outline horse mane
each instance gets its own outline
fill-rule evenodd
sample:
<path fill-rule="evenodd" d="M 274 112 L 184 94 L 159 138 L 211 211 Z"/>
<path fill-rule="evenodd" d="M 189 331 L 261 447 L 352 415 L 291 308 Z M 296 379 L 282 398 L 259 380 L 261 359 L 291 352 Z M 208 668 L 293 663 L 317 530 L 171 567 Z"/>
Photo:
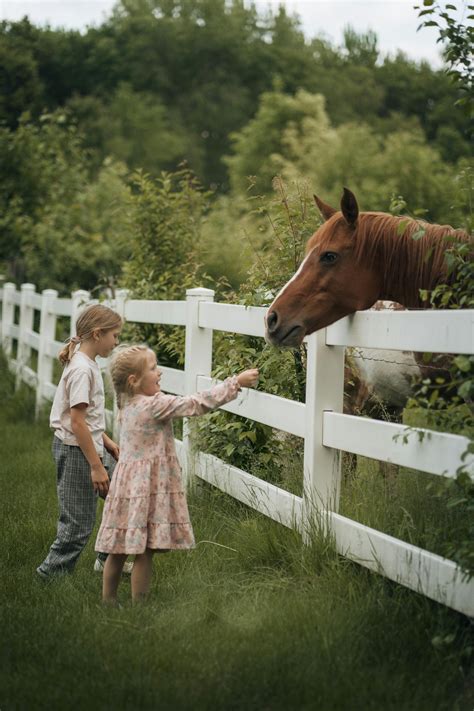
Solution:
<path fill-rule="evenodd" d="M 395 216 L 378 212 L 361 212 L 353 234 L 355 244 L 354 255 L 357 263 L 369 266 L 376 264 L 382 271 L 385 297 L 400 301 L 399 295 L 404 294 L 404 305 L 413 307 L 421 304 L 419 289 L 432 289 L 437 284 L 449 280 L 448 269 L 444 253 L 458 242 L 468 242 L 472 239 L 467 232 L 447 225 L 439 225 L 403 216 Z M 335 223 L 331 232 L 337 227 Z"/>

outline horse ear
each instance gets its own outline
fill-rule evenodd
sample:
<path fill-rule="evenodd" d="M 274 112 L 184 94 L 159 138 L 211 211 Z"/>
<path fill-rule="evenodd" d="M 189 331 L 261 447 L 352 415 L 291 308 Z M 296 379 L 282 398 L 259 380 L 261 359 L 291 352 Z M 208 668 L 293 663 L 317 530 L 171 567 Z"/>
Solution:
<path fill-rule="evenodd" d="M 357 221 L 359 212 L 357 201 L 353 193 L 345 187 L 343 189 L 343 195 L 341 201 L 341 210 L 344 217 L 347 222 L 350 226 L 354 226 Z"/>
<path fill-rule="evenodd" d="M 331 207 L 318 198 L 316 195 L 313 195 L 316 204 L 322 214 L 323 218 L 327 220 L 337 212 L 337 210 Z"/>

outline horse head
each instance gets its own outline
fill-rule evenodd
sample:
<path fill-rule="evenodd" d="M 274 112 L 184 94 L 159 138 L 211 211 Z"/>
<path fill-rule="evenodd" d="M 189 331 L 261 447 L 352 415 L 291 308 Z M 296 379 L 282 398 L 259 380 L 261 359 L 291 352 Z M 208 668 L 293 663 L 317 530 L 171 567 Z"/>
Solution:
<path fill-rule="evenodd" d="M 359 210 L 356 197 L 345 187 L 339 211 L 331 207 L 314 195 L 316 203 L 325 221 L 308 241 L 305 257 L 298 270 L 280 291 L 269 308 L 265 317 L 267 342 L 279 346 L 296 347 L 300 345 L 305 336 L 325 327 L 341 318 L 358 310 L 369 308 L 378 299 L 381 285 L 381 276 L 373 263 L 365 265 L 357 259 L 354 236 L 358 226 Z"/>

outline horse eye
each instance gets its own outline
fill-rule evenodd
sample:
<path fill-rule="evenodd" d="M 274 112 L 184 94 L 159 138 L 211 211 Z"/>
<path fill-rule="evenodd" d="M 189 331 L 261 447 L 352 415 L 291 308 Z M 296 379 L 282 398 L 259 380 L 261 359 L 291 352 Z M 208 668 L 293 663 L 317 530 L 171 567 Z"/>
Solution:
<path fill-rule="evenodd" d="M 320 262 L 327 264 L 332 264 L 337 260 L 338 256 L 338 254 L 333 252 L 325 252 L 321 255 L 320 260 Z"/>

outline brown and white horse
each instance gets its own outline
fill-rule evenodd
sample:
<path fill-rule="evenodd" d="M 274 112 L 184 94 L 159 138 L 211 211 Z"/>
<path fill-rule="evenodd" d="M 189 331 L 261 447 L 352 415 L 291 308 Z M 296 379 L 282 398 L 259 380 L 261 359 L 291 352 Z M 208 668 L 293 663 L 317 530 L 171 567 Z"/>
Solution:
<path fill-rule="evenodd" d="M 420 297 L 420 289 L 430 290 L 448 279 L 445 251 L 452 246 L 452 240 L 445 241 L 446 236 L 461 241 L 469 241 L 469 235 L 461 230 L 377 212 L 359 213 L 356 197 L 345 187 L 339 212 L 314 196 L 325 221 L 308 241 L 305 257 L 298 270 L 277 295 L 266 313 L 266 341 L 279 347 L 298 347 L 306 336 L 356 311 L 371 308 L 414 308 L 427 306 Z M 413 376 L 423 374 L 424 367 L 418 353 L 353 349 L 349 355 L 349 368 L 358 381 L 350 409 L 358 412 L 371 395 L 396 407 L 402 406 L 409 395 Z"/>
<path fill-rule="evenodd" d="M 466 232 L 447 226 L 433 225 L 405 217 L 397 217 L 381 212 L 359 212 L 356 198 L 350 190 L 344 188 L 340 212 L 314 197 L 325 221 L 308 241 L 305 257 L 298 270 L 277 295 L 266 314 L 266 340 L 276 346 L 298 347 L 305 336 L 325 327 L 345 316 L 371 307 L 378 299 L 396 302 L 408 308 L 427 307 L 420 296 L 420 289 L 430 290 L 448 278 L 445 251 L 452 246 L 452 242 L 443 239 L 448 236 L 459 241 L 469 241 L 470 237 Z"/>

